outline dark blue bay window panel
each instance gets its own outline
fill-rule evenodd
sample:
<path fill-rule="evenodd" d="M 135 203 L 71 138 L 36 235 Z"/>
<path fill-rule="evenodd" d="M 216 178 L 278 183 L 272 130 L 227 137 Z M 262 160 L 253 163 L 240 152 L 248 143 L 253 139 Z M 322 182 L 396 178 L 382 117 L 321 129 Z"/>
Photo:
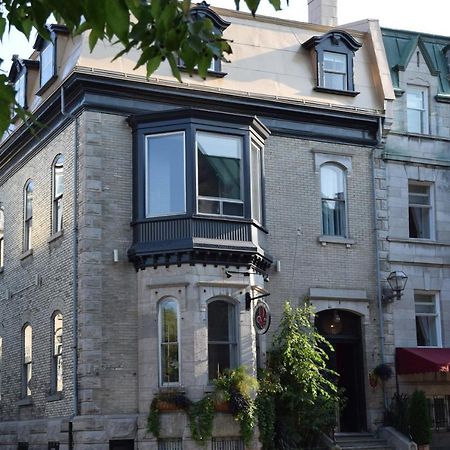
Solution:
<path fill-rule="evenodd" d="M 154 217 L 158 216 L 182 214 L 186 212 L 185 171 L 185 132 L 167 133 L 146 136 L 146 217 Z"/>
<path fill-rule="evenodd" d="M 262 153 L 265 140 L 270 132 L 256 117 L 197 109 L 177 109 L 173 110 L 129 117 L 129 122 L 133 129 L 133 244 L 128 253 L 137 270 L 152 266 L 191 263 L 252 266 L 264 272 L 271 264 L 271 259 L 263 250 L 266 232 L 262 223 L 263 211 L 263 190 Z M 251 161 L 251 147 L 257 148 L 259 153 L 255 163 Z M 258 211 L 258 217 L 252 217 L 253 211 Z"/>

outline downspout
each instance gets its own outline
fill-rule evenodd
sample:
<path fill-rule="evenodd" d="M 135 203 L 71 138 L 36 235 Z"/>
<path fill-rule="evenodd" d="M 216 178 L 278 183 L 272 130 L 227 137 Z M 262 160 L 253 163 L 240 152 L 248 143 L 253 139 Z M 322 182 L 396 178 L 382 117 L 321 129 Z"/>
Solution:
<path fill-rule="evenodd" d="M 376 285 L 376 290 L 377 304 L 379 316 L 379 327 L 380 353 L 381 363 L 385 363 L 385 348 L 384 321 L 382 300 L 381 283 L 380 268 L 378 228 L 377 223 L 376 191 L 375 174 L 375 152 L 380 146 L 382 139 L 382 129 L 381 116 L 378 120 L 377 145 L 371 149 L 371 161 L 372 183 L 372 196 L 373 216 L 375 237 Z M 387 406 L 387 400 L 385 384 L 383 381 L 382 385 L 383 395 L 383 402 L 386 409 Z"/>
<path fill-rule="evenodd" d="M 64 94 L 64 88 L 61 86 L 61 114 L 65 117 L 74 118 L 74 133 L 73 156 L 73 202 L 72 211 L 73 215 L 72 242 L 72 262 L 73 266 L 72 285 L 73 309 L 72 318 L 73 340 L 72 351 L 73 349 L 73 370 L 72 374 L 73 388 L 73 417 L 78 416 L 78 379 L 77 375 L 78 367 L 77 351 L 78 343 L 78 200 L 78 143 L 79 145 L 78 135 L 79 127 L 78 122 L 78 118 L 71 113 L 66 113 L 65 109 Z M 70 427 L 69 440 L 73 447 L 72 427 Z"/>

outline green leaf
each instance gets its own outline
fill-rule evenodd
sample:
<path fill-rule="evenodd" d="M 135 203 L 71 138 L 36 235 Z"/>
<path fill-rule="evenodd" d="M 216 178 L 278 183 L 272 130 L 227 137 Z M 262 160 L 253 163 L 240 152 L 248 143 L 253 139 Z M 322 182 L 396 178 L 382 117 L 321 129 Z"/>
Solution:
<path fill-rule="evenodd" d="M 109 0 L 105 12 L 106 12 L 105 17 L 107 23 L 115 34 L 122 42 L 126 42 L 129 30 L 129 11 L 124 1 L 122 0 Z"/>
<path fill-rule="evenodd" d="M 89 47 L 91 52 L 92 52 L 96 44 L 101 37 L 97 31 L 96 29 L 92 29 L 89 35 Z"/>
<path fill-rule="evenodd" d="M 272 5 L 276 11 L 282 10 L 281 9 L 281 1 L 279 0 L 269 0 L 269 1 Z"/>
<path fill-rule="evenodd" d="M 171 68 L 172 73 L 179 82 L 182 82 L 180 73 L 177 62 L 173 54 L 172 53 L 168 53 L 166 56 L 167 56 L 167 59 Z"/>
<path fill-rule="evenodd" d="M 247 6 L 250 10 L 253 16 L 255 16 L 255 14 L 258 8 L 260 1 L 261 0 L 245 0 L 245 2 Z"/>
<path fill-rule="evenodd" d="M 157 69 L 161 63 L 162 59 L 162 55 L 158 54 L 148 61 L 146 65 L 147 73 L 147 77 L 150 77 Z"/>
<path fill-rule="evenodd" d="M 97 40 L 102 38 L 104 33 L 105 23 L 105 14 L 106 16 L 105 7 L 105 0 L 94 0 L 96 1 L 87 0 L 85 3 L 86 7 L 85 14 L 87 22 L 88 22 L 92 25 L 92 29 L 96 31 Z"/>
<path fill-rule="evenodd" d="M 0 17 L 0 43 L 2 40 L 2 38 L 6 28 L 6 19 L 1 16 Z"/>

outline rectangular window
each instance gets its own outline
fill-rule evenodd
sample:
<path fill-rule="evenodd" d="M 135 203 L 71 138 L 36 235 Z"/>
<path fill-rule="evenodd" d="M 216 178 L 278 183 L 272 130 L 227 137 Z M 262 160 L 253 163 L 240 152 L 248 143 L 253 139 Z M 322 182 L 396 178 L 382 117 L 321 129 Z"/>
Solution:
<path fill-rule="evenodd" d="M 109 443 L 109 450 L 134 450 L 135 446 L 135 444 L 133 439 L 125 439 L 121 440 L 110 440 Z"/>
<path fill-rule="evenodd" d="M 15 83 L 14 87 L 16 92 L 15 96 L 15 100 L 18 105 L 23 108 L 26 106 L 26 77 L 25 70 L 27 69 L 23 69 L 22 73 L 19 77 Z"/>
<path fill-rule="evenodd" d="M 179 383 L 179 345 L 178 304 L 175 299 L 168 298 L 160 302 L 159 307 L 159 329 L 160 351 L 160 379 L 161 385 L 174 384 Z"/>
<path fill-rule="evenodd" d="M 325 51 L 323 54 L 323 70 L 324 82 L 323 84 L 325 88 L 340 90 L 347 90 L 347 55 L 345 54 L 331 52 Z"/>
<path fill-rule="evenodd" d="M 420 184 L 416 182 L 409 182 L 408 186 L 409 196 L 409 238 L 418 238 L 429 239 L 432 237 L 431 232 L 431 214 L 432 210 L 431 197 L 431 186 L 426 184 Z"/>
<path fill-rule="evenodd" d="M 413 133 L 429 134 L 429 125 L 428 118 L 429 114 L 428 107 L 428 92 L 427 88 L 413 87 L 409 86 L 407 89 L 407 131 Z"/>
<path fill-rule="evenodd" d="M 57 233 L 63 229 L 63 206 L 64 184 L 64 155 L 58 155 L 55 160 L 53 166 L 53 215 L 52 232 Z"/>
<path fill-rule="evenodd" d="M 180 438 L 173 438 L 169 439 L 158 439 L 158 450 L 182 450 L 182 439 Z"/>
<path fill-rule="evenodd" d="M 45 46 L 40 53 L 40 85 L 43 86 L 55 76 L 55 44 L 52 42 L 48 42 Z"/>
<path fill-rule="evenodd" d="M 429 413 L 432 420 L 432 426 L 434 430 L 447 430 L 450 426 L 449 414 L 450 410 L 450 396 L 434 396 L 427 399 L 429 409 Z"/>
<path fill-rule="evenodd" d="M 238 366 L 237 331 L 236 305 L 220 300 L 215 300 L 208 304 L 208 358 L 209 380 L 214 380 L 227 369 L 234 368 Z"/>
<path fill-rule="evenodd" d="M 197 132 L 197 171 L 198 193 L 198 212 L 202 213 L 243 217 L 244 211 L 242 181 L 242 164 L 243 144 L 242 137 L 229 135 L 204 132 Z"/>
<path fill-rule="evenodd" d="M 262 150 L 256 146 L 257 145 L 252 144 L 251 149 L 251 170 L 252 192 L 252 218 L 261 224 L 263 223 L 262 208 L 263 210 L 262 199 Z"/>
<path fill-rule="evenodd" d="M 169 133 L 150 135 L 146 137 L 146 217 L 152 217 L 168 215 L 182 214 L 186 212 L 185 173 L 185 136 L 184 132 L 173 132 Z"/>
<path fill-rule="evenodd" d="M 54 314 L 53 319 L 53 335 L 52 342 L 53 346 L 52 351 L 52 363 L 51 374 L 52 378 L 51 383 L 52 389 L 52 393 L 62 392 L 63 388 L 63 372 L 62 349 L 63 327 L 63 318 L 62 314 L 58 312 Z"/>
<path fill-rule="evenodd" d="M 24 397 L 31 396 L 32 394 L 31 382 L 32 380 L 32 328 L 28 323 L 23 330 L 23 366 L 22 383 L 23 389 L 22 393 Z"/>
<path fill-rule="evenodd" d="M 417 346 L 441 346 L 440 326 L 439 315 L 439 306 L 436 294 L 420 293 L 415 292 L 414 296 L 415 308 Z"/>
<path fill-rule="evenodd" d="M 244 450 L 245 448 L 244 444 L 242 439 L 235 437 L 232 437 L 228 438 L 212 438 L 212 450 Z"/>

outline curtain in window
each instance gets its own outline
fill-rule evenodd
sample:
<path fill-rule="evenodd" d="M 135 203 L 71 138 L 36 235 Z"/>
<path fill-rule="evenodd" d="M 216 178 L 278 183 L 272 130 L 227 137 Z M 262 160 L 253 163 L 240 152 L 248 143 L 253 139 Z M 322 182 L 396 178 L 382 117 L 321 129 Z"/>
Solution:
<path fill-rule="evenodd" d="M 159 314 L 160 352 L 160 362 L 161 384 L 175 383 L 179 383 L 179 350 L 178 327 L 178 305 L 175 299 L 166 299 L 160 303 Z"/>
<path fill-rule="evenodd" d="M 323 235 L 346 236 L 346 210 L 345 175 L 343 170 L 335 165 L 327 164 L 322 166 L 320 171 L 321 181 L 322 211 L 322 219 Z"/>

